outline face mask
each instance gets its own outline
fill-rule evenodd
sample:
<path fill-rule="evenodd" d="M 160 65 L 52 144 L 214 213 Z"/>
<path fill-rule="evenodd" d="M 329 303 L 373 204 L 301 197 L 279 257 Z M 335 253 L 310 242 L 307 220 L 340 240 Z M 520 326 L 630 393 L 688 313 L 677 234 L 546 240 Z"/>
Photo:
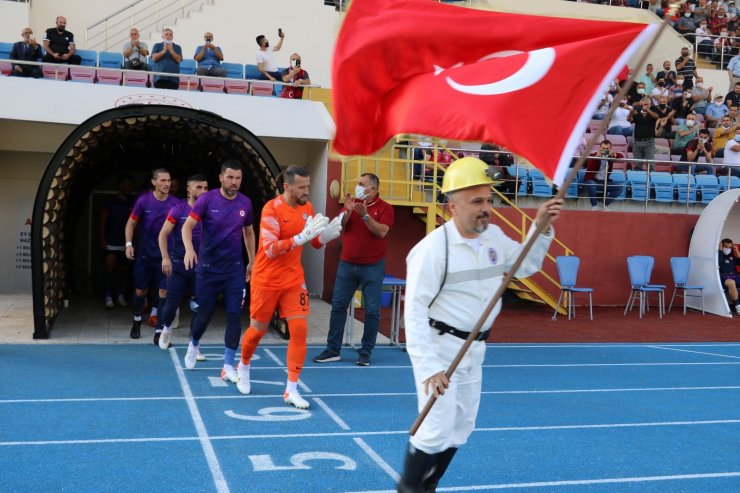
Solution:
<path fill-rule="evenodd" d="M 665 109 L 667 105 L 665 104 L 659 104 L 659 108 L 661 109 Z"/>
<path fill-rule="evenodd" d="M 357 185 L 355 189 L 355 195 L 357 199 L 362 200 L 366 198 L 365 189 L 366 188 L 360 185 Z"/>
<path fill-rule="evenodd" d="M 705 87 L 704 86 L 703 82 L 697 82 L 695 85 L 696 87 L 701 89 L 701 88 Z"/>
<path fill-rule="evenodd" d="M 641 95 L 644 95 L 646 91 L 644 90 L 646 89 L 641 88 L 639 89 L 637 89 L 637 93 Z"/>
<path fill-rule="evenodd" d="M 621 105 L 625 105 L 627 104 L 627 100 L 623 100 L 619 103 L 621 103 Z"/>
<path fill-rule="evenodd" d="M 691 97 L 691 93 L 684 93 L 684 97 L 689 98 Z"/>
<path fill-rule="evenodd" d="M 722 248 L 722 250 L 723 254 L 728 255 L 731 253 L 731 249 L 729 248 Z"/>
<path fill-rule="evenodd" d="M 696 123 L 696 121 L 694 120 L 686 120 L 686 125 L 689 127 L 693 127 Z"/>
<path fill-rule="evenodd" d="M 727 37 L 728 35 L 728 33 L 726 32 L 721 32 L 721 37 Z"/>
<path fill-rule="evenodd" d="M 705 24 L 700 24 L 700 26 L 703 30 L 704 29 L 708 26 Z"/>
<path fill-rule="evenodd" d="M 676 85 L 678 86 L 682 86 L 684 82 L 684 80 L 682 79 L 677 79 L 676 81 Z"/>
<path fill-rule="evenodd" d="M 290 60 L 290 64 L 291 68 L 295 68 L 296 66 L 296 60 Z"/>
<path fill-rule="evenodd" d="M 736 142 L 740 142 L 740 134 L 736 134 L 735 136 L 735 140 Z"/>
<path fill-rule="evenodd" d="M 658 86 L 663 87 L 665 83 L 662 81 L 658 81 L 657 84 Z"/>
<path fill-rule="evenodd" d="M 707 139 L 705 138 L 701 138 L 699 139 L 700 143 L 705 144 L 707 141 Z"/>

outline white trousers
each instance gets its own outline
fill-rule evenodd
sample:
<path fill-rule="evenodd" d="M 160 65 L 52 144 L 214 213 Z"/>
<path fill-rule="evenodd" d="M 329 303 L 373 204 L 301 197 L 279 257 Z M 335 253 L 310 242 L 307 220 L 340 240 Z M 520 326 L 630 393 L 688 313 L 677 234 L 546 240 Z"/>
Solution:
<path fill-rule="evenodd" d="M 485 356 L 486 344 L 482 341 L 476 341 L 471 346 L 461 361 L 451 379 L 448 389 L 437 400 L 415 435 L 410 438 L 410 443 L 416 448 L 428 454 L 435 454 L 452 447 L 458 447 L 466 443 L 474 428 L 480 401 L 482 378 L 482 366 Z M 433 347 L 429 348 L 447 368 L 463 344 L 463 340 L 448 334 L 441 335 L 435 334 Z M 424 384 L 414 369 L 419 412 L 425 406 L 429 396 L 425 394 Z"/>

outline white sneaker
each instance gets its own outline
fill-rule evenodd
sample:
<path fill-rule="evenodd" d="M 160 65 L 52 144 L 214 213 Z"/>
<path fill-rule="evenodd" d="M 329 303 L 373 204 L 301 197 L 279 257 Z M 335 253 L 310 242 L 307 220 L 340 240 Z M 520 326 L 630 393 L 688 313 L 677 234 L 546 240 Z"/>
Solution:
<path fill-rule="evenodd" d="M 603 211 L 611 211 L 612 209 L 605 205 L 602 208 Z"/>
<path fill-rule="evenodd" d="M 172 332 L 163 330 L 160 334 L 160 336 L 158 344 L 161 350 L 166 350 L 169 348 Z"/>
<path fill-rule="evenodd" d="M 105 299 L 105 305 L 106 309 L 110 309 L 114 308 L 114 305 L 112 297 L 108 296 Z"/>
<path fill-rule="evenodd" d="M 180 314 L 179 307 L 176 311 L 175 316 L 171 325 L 172 328 L 175 329 L 179 328 L 180 316 Z"/>
<path fill-rule="evenodd" d="M 221 379 L 228 382 L 234 383 L 238 383 L 239 378 L 235 369 L 232 367 L 228 369 L 223 368 L 221 374 Z"/>
<path fill-rule="evenodd" d="M 246 395 L 251 392 L 250 371 L 250 367 L 247 365 L 243 365 L 240 360 L 238 367 L 238 375 L 237 388 L 239 392 Z"/>
<path fill-rule="evenodd" d="M 196 365 L 197 356 L 196 355 L 196 350 L 192 349 L 189 346 L 184 359 L 186 369 L 194 369 Z"/>
<path fill-rule="evenodd" d="M 590 207 L 592 211 L 596 211 L 600 210 L 600 207 L 598 205 L 594 205 Z"/>
<path fill-rule="evenodd" d="M 129 305 L 128 304 L 125 299 L 125 297 L 121 294 L 119 294 L 117 298 L 117 302 L 118 306 L 122 307 L 126 307 Z"/>
<path fill-rule="evenodd" d="M 206 356 L 201 353 L 199 346 L 196 349 L 196 360 L 200 362 L 205 361 L 207 360 Z"/>
<path fill-rule="evenodd" d="M 310 405 L 309 402 L 302 398 L 297 390 L 292 392 L 284 392 L 284 402 L 289 405 L 293 405 L 295 407 L 299 409 L 308 409 Z"/>
<path fill-rule="evenodd" d="M 740 315 L 740 304 L 736 304 L 738 305 L 735 305 L 735 309 L 736 313 Z"/>

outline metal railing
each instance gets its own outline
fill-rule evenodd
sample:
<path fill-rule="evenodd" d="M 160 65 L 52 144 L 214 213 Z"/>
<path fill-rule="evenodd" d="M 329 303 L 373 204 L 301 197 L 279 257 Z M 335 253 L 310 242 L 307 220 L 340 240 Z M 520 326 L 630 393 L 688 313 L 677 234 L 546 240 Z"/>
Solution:
<path fill-rule="evenodd" d="M 176 19 L 186 17 L 190 12 L 195 11 L 205 5 L 212 5 L 215 0 L 137 0 L 129 4 L 88 26 L 85 31 L 84 48 L 88 49 L 105 51 L 112 47 L 120 48 L 125 41 L 129 39 L 129 30 L 133 27 L 139 29 L 142 38 L 146 38 L 149 33 L 158 31 L 166 24 L 171 24 Z"/>
<path fill-rule="evenodd" d="M 732 57 L 738 54 L 740 50 L 740 37 L 723 36 L 710 34 L 708 35 L 692 33 L 683 33 L 682 36 L 694 46 L 692 57 L 695 61 L 700 56 L 708 57 L 711 63 L 719 63 L 718 70 L 726 70 L 726 65 Z M 711 41 L 711 45 L 707 44 L 700 44 L 707 38 Z M 735 43 L 733 47 L 732 43 Z"/>

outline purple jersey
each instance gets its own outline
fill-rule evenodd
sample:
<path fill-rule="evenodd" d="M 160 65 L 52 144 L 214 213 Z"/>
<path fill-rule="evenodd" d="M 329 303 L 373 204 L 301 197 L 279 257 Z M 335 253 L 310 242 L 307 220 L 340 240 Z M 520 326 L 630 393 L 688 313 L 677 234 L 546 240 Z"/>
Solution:
<path fill-rule="evenodd" d="M 171 256 L 180 259 L 184 258 L 185 254 L 185 247 L 182 238 L 182 227 L 186 220 L 192 208 L 187 201 L 183 201 L 170 209 L 167 216 L 167 220 L 175 225 L 174 234 L 174 241 L 168 243 L 171 252 Z M 192 241 L 195 252 L 199 253 L 201 238 L 201 224 L 197 223 L 192 231 Z"/>
<path fill-rule="evenodd" d="M 243 240 L 242 231 L 243 227 L 250 226 L 253 221 L 253 209 L 251 200 L 239 192 L 234 199 L 230 200 L 224 197 L 219 188 L 207 192 L 200 196 L 190 212 L 190 216 L 196 220 L 203 223 L 201 245 L 198 257 L 198 269 L 202 272 L 211 272 L 226 273 L 233 269 L 235 265 L 243 265 L 242 248 Z"/>
<path fill-rule="evenodd" d="M 166 200 L 161 201 L 155 198 L 153 191 L 138 198 L 131 213 L 131 217 L 139 222 L 139 233 L 135 255 L 150 258 L 161 258 L 161 253 L 158 244 L 158 237 L 165 220 L 170 209 L 179 203 L 180 200 L 169 194 Z"/>
<path fill-rule="evenodd" d="M 101 209 L 107 211 L 107 216 L 104 235 L 107 247 L 121 250 L 125 249 L 125 227 L 132 210 L 133 201 L 130 197 L 123 200 L 117 195 L 108 199 Z"/>

